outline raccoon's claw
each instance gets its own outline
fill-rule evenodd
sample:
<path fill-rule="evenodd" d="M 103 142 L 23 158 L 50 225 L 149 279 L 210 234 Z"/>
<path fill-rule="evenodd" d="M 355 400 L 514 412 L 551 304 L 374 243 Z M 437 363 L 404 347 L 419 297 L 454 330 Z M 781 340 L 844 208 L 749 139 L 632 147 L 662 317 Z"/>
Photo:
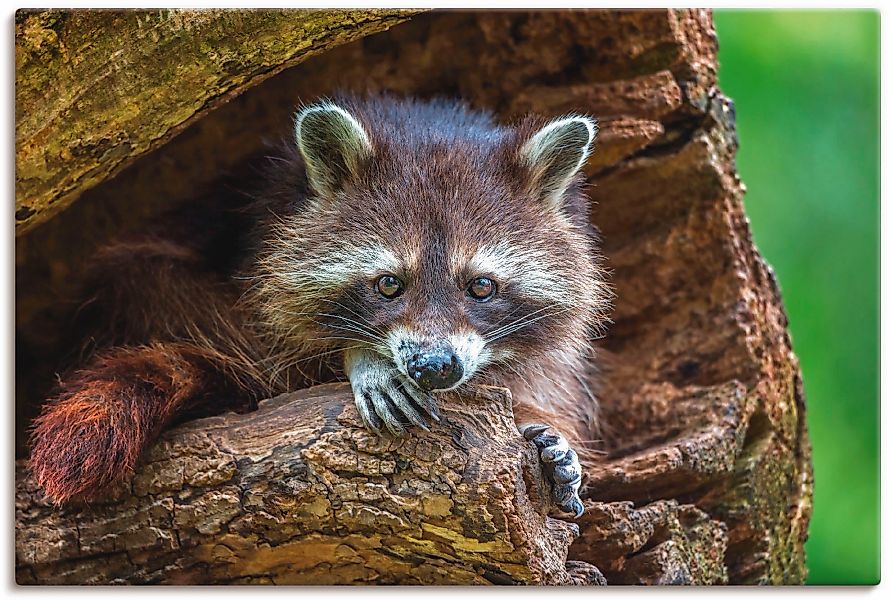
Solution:
<path fill-rule="evenodd" d="M 421 408 L 428 414 L 433 421 L 440 422 L 441 419 L 439 414 L 437 405 L 433 397 L 429 394 L 419 389 L 412 383 L 400 375 L 400 390 L 407 394 Z"/>
<path fill-rule="evenodd" d="M 406 424 L 411 424 L 429 432 L 427 419 L 420 409 L 424 409 L 431 419 L 438 422 L 440 418 L 432 398 L 428 400 L 423 398 L 421 392 L 414 393 L 407 383 L 387 385 L 383 390 L 374 389 L 357 391 L 354 393 L 357 409 L 365 426 L 380 436 L 384 436 L 384 429 L 393 436 L 398 437 L 404 434 Z"/>
<path fill-rule="evenodd" d="M 522 434 L 527 441 L 531 441 L 540 434 L 550 428 L 548 425 L 538 424 L 531 424 L 523 427 Z"/>
<path fill-rule="evenodd" d="M 356 407 L 363 424 L 366 428 L 380 436 L 384 436 L 383 429 L 383 421 L 376 413 L 370 396 L 356 393 L 354 395 Z"/>
<path fill-rule="evenodd" d="M 365 398 L 370 398 L 373 410 L 383 423 L 389 433 L 396 437 L 400 436 L 404 433 L 405 428 L 400 419 L 393 399 L 386 392 L 382 393 L 376 390 L 372 390 L 364 395 Z M 377 434 L 381 435 L 379 429 Z"/>
<path fill-rule="evenodd" d="M 552 433 L 544 433 L 551 427 L 541 424 L 530 424 L 522 427 L 521 432 L 525 439 L 534 443 L 538 450 L 543 470 L 551 486 L 551 498 L 561 510 L 574 514 L 577 519 L 584 513 L 584 507 L 578 494 L 581 483 L 581 467 L 577 454 L 560 434 Z"/>
<path fill-rule="evenodd" d="M 382 361 L 359 356 L 351 365 L 350 376 L 356 407 L 365 427 L 382 437 L 388 434 L 397 437 L 405 433 L 406 425 L 413 425 L 429 431 L 428 418 L 438 422 L 440 419 L 434 399 L 416 387 L 402 376 L 395 368 Z"/>

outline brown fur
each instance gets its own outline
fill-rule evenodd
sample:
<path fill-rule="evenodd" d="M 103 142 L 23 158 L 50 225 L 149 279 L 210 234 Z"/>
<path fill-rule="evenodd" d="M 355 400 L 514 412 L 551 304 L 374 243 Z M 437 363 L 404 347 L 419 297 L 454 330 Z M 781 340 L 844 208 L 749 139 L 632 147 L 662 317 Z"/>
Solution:
<path fill-rule="evenodd" d="M 590 339 L 604 323 L 609 297 L 587 217 L 587 203 L 577 178 L 566 193 L 562 216 L 529 195 L 530 175 L 516 160 L 517 148 L 545 123 L 533 117 L 516 128 L 497 127 L 489 115 L 470 111 L 452 103 L 426 104 L 382 98 L 363 100 L 347 97 L 338 101 L 365 126 L 374 145 L 375 159 L 363 165 L 361 178 L 348 184 L 335 203 L 312 203 L 301 156 L 291 147 L 273 162 L 257 206 L 256 236 L 241 268 L 226 275 L 209 258 L 207 241 L 188 232 L 178 241 L 154 234 L 112 245 L 98 256 L 81 319 L 105 324 L 101 331 L 90 333 L 92 360 L 67 378 L 34 423 L 30 464 L 38 482 L 57 502 L 96 495 L 133 469 L 140 454 L 170 423 L 188 416 L 250 406 L 260 397 L 342 377 L 342 349 L 372 342 L 366 333 L 343 333 L 337 325 L 360 315 L 370 329 L 423 322 L 433 335 L 461 325 L 484 333 L 532 310 L 545 310 L 546 317 L 493 344 L 513 352 L 514 359 L 488 364 L 473 381 L 509 386 L 514 393 L 518 422 L 544 422 L 557 426 L 584 456 L 595 430 L 596 404 L 586 387 L 590 366 Z M 429 274 L 447 272 L 449 258 L 496 240 L 543 251 L 549 271 L 559 275 L 574 309 L 560 311 L 524 297 L 508 284 L 497 301 L 485 306 L 470 305 L 459 295 L 443 292 L 442 282 Z M 350 251 L 343 244 L 379 237 L 399 256 L 416 256 L 415 271 L 406 274 L 416 284 L 400 308 L 376 302 L 364 279 L 333 289 L 324 286 L 296 288 L 287 274 Z"/>

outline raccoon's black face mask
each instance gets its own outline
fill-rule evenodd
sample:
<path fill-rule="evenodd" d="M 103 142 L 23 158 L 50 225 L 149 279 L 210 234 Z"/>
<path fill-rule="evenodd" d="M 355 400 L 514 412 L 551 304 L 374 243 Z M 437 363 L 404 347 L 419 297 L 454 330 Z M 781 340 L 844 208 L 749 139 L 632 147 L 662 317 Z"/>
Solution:
<path fill-rule="evenodd" d="M 489 366 L 530 361 L 545 353 L 559 352 L 552 340 L 583 338 L 592 313 L 605 311 L 609 295 L 593 256 L 584 196 L 580 193 L 578 171 L 592 149 L 597 129 L 594 120 L 573 115 L 544 124 L 529 122 L 516 129 L 499 126 L 487 114 L 454 109 L 446 116 L 420 103 L 410 119 L 396 123 L 385 114 L 393 102 L 352 104 L 348 101 L 311 106 L 297 115 L 296 140 L 306 173 L 307 201 L 284 219 L 276 232 L 284 249 L 269 255 L 271 279 L 263 284 L 277 296 L 275 305 L 290 304 L 290 318 L 279 327 L 318 331 L 318 338 L 343 347 L 366 347 L 389 358 L 402 373 L 426 391 L 452 389 Z M 307 315 L 298 328 L 292 321 Z"/>

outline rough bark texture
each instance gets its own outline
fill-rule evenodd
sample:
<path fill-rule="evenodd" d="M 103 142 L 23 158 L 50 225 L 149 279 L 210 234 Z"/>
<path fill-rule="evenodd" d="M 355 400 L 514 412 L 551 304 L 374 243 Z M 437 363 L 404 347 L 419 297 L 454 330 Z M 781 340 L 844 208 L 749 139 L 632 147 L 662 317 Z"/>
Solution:
<path fill-rule="evenodd" d="M 221 173 L 236 174 L 264 150 L 261 141 L 286 135 L 293 106 L 337 89 L 386 89 L 423 96 L 458 95 L 509 120 L 529 110 L 552 116 L 573 110 L 596 115 L 603 123 L 598 149 L 588 166 L 593 222 L 600 228 L 618 297 L 610 331 L 603 342 L 597 387 L 602 406 L 604 460 L 590 470 L 584 490 L 588 512 L 578 521 L 580 535 L 569 548 L 569 565 L 547 576 L 598 581 L 597 567 L 609 583 L 799 583 L 805 578 L 803 546 L 810 516 L 812 477 L 801 382 L 776 281 L 752 244 L 742 205 L 743 187 L 735 173 L 734 107 L 716 88 L 717 46 L 709 12 L 657 10 L 524 13 L 431 13 L 315 57 L 264 82 L 206 116 L 163 147 L 87 193 L 63 214 L 17 239 L 17 350 L 27 366 L 17 375 L 18 414 L 26 418 L 50 377 L 39 357 L 58 354 L 58 292 L 63 282 L 76 277 L 85 255 L 111 235 L 139 228 L 150 216 L 186 200 L 219 192 Z M 56 536 L 58 520 L 104 522 L 123 514 L 111 507 L 54 516 L 20 481 L 18 548 L 21 580 L 46 581 L 50 572 L 70 572 L 70 582 L 113 571 L 98 554 L 90 568 L 77 574 L 77 541 Z M 484 541 L 489 522 L 510 541 L 509 559 L 493 561 L 515 581 L 543 581 L 524 529 L 512 530 L 522 502 L 503 500 L 498 519 L 464 519 L 489 501 L 462 496 L 436 523 L 467 538 Z M 148 578 L 169 555 L 172 540 L 137 557 L 111 552 L 107 560 L 121 565 L 112 577 Z M 389 577 L 366 560 L 361 544 L 347 545 L 322 569 L 344 569 L 344 580 Z M 213 512 L 227 482 L 200 483 L 201 464 L 193 467 L 199 482 L 185 486 L 192 513 Z M 251 508 L 288 533 L 315 526 L 313 519 L 284 524 L 281 495 Z M 264 537 L 262 522 L 246 519 L 247 504 L 232 499 L 233 520 L 207 536 L 227 535 L 233 523 L 252 523 L 235 535 Z M 429 554 L 410 544 L 383 552 L 396 565 L 398 556 L 420 552 L 425 561 L 442 560 L 441 549 L 457 542 L 446 534 Z M 159 527 L 147 517 L 107 527 L 152 539 Z M 517 498 L 517 466 L 506 460 L 497 498 Z M 170 508 L 157 508 L 159 521 L 175 513 L 179 483 L 157 480 Z M 536 538 L 561 565 L 566 526 L 555 525 L 553 541 Z M 290 560 L 289 545 L 270 543 L 261 554 L 273 565 Z M 389 510 L 417 533 L 425 509 Z M 247 568 L 240 545 L 216 550 L 233 561 L 228 574 Z M 398 506 L 418 506 L 415 491 L 386 490 Z M 484 580 L 481 563 L 470 561 L 454 572 Z M 393 524 L 383 520 L 361 535 L 391 535 Z M 157 449 L 147 469 L 164 461 L 172 445 Z M 272 455 L 265 460 L 272 470 L 296 457 Z M 338 425 L 324 439 L 355 439 Z M 516 434 L 504 425 L 504 440 L 490 442 L 505 449 Z M 238 462 L 231 481 L 252 483 Z M 339 450 L 326 460 L 356 460 L 355 455 Z M 115 506 L 143 506 L 145 493 Z M 180 576 L 198 579 L 207 575 L 196 566 Z M 414 581 L 418 572 L 408 569 L 393 580 Z M 213 529 L 220 519 L 192 517 Z M 244 420 L 265 432 L 256 416 Z"/>
<path fill-rule="evenodd" d="M 23 231 L 51 217 L 89 188 L 111 176 L 136 157 L 161 144 L 215 106 L 285 68 L 338 45 L 386 29 L 416 11 L 371 10 L 321 11 L 193 10 L 133 11 L 18 11 L 16 15 L 16 232 Z"/>
<path fill-rule="evenodd" d="M 553 584 L 591 583 L 598 573 L 591 565 L 565 562 L 569 545 L 579 532 L 574 524 L 544 516 L 542 481 L 536 453 L 514 427 L 509 395 L 497 388 L 481 389 L 475 397 L 445 402 L 445 423 L 431 432 L 416 431 L 399 440 L 382 440 L 362 428 L 347 384 L 332 384 L 263 402 L 258 411 L 245 415 L 230 414 L 196 421 L 168 433 L 147 457 L 138 475 L 102 504 L 58 509 L 46 504 L 28 479 L 17 487 L 17 574 L 19 583 L 236 583 L 317 584 L 373 583 L 450 584 L 510 583 Z"/>

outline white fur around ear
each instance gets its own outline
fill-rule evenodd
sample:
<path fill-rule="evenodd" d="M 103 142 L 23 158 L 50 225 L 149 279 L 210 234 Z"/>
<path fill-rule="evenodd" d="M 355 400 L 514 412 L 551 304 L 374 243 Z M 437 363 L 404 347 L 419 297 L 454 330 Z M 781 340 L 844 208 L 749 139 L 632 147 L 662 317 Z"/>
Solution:
<path fill-rule="evenodd" d="M 373 151 L 372 145 L 366 131 L 355 117 L 341 107 L 329 102 L 324 102 L 304 108 L 297 114 L 295 122 L 295 135 L 298 148 L 304 160 L 310 185 L 315 192 L 323 196 L 331 195 L 339 190 L 349 179 L 353 179 L 359 174 L 363 161 L 372 155 Z"/>
<path fill-rule="evenodd" d="M 534 134 L 520 149 L 521 160 L 531 171 L 532 191 L 556 205 L 560 205 L 562 196 L 576 174 L 582 167 L 592 152 L 598 129 L 597 121 L 588 117 L 571 115 L 554 120 Z"/>

